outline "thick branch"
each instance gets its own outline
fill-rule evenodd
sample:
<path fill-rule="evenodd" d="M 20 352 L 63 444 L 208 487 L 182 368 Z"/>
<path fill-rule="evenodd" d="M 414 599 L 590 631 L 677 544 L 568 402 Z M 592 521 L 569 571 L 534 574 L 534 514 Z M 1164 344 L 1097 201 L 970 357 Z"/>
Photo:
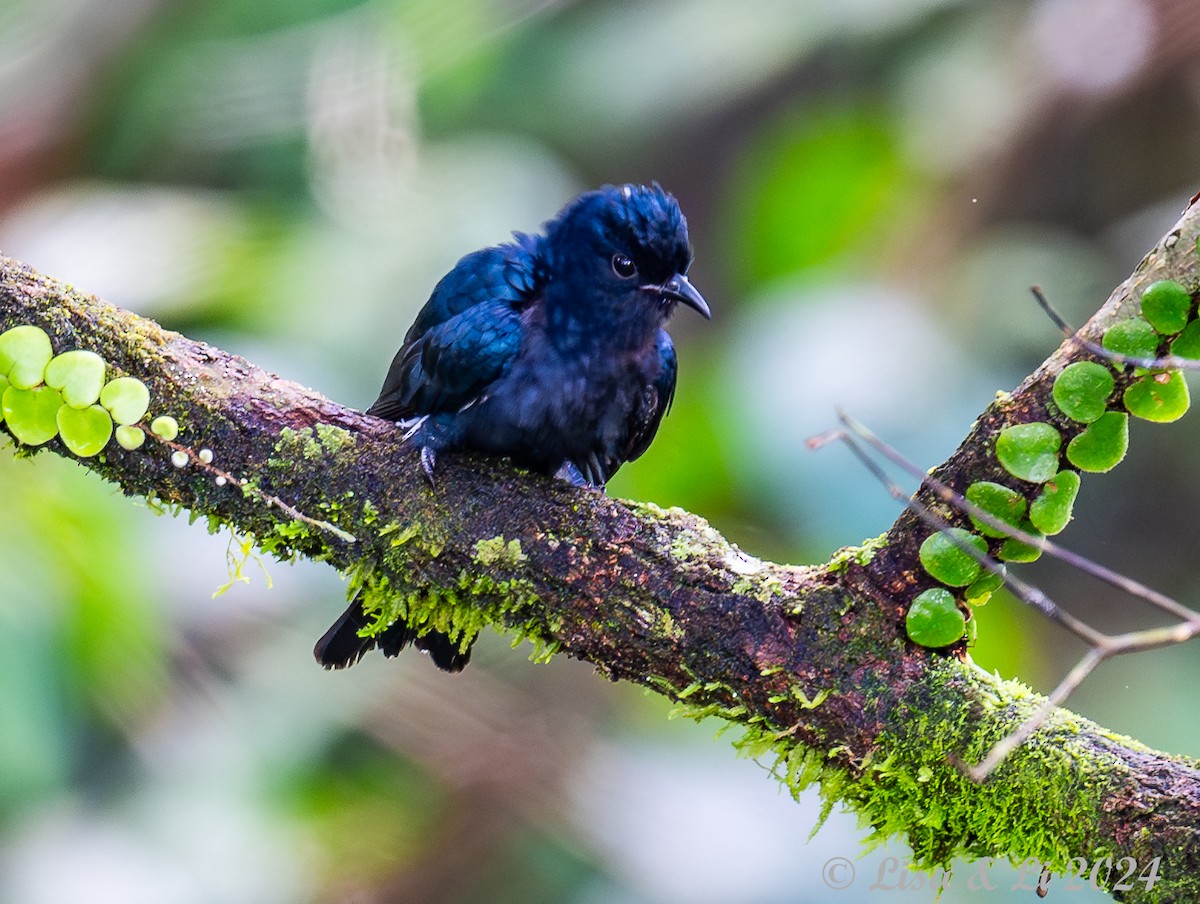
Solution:
<path fill-rule="evenodd" d="M 34 323 L 49 332 L 56 351 L 79 347 L 97 351 L 117 370 L 140 377 L 152 389 L 154 413 L 172 413 L 184 427 L 179 443 L 214 450 L 216 465 L 262 490 L 248 493 L 197 468 L 171 466 L 169 449 L 151 443 L 134 453 L 112 446 L 102 456 L 82 462 L 130 493 L 154 497 L 250 534 L 269 552 L 326 560 L 402 611 L 499 621 L 592 664 L 608 676 L 634 681 L 685 702 L 693 714 L 716 714 L 747 726 L 746 748 L 775 755 L 793 789 L 818 780 L 828 801 L 843 801 L 866 816 L 881 836 L 904 834 L 923 863 L 945 862 L 956 855 L 1039 859 L 1061 868 L 1070 857 L 1162 858 L 1159 885 L 1117 894 L 1127 900 L 1200 899 L 1200 774 L 1193 763 L 1150 751 L 1060 710 L 985 783 L 972 784 L 954 763 L 977 761 L 1040 703 L 1025 687 L 983 674 L 966 659 L 928 653 L 906 641 L 902 627 L 906 603 L 925 585 L 915 551 L 929 529 L 903 515 L 877 549 L 845 552 L 825 567 L 792 567 L 761 562 L 740 552 L 695 515 L 624 502 L 523 473 L 491 459 L 443 456 L 434 493 L 394 425 L 348 409 L 226 353 L 178 335 L 0 257 L 0 329 Z M 1005 423 L 1046 417 L 1051 378 L 1081 352 L 1068 342 L 1015 392 L 990 406 L 938 476 L 957 489 L 995 475 L 993 437 Z M 1140 286 L 1167 275 L 1195 287 L 1194 246 L 1200 215 L 1194 207 L 1085 328 L 1093 339 L 1135 304 Z M 312 519 L 332 522 L 356 538 L 354 543 L 264 502 L 267 493 Z M 56 439 L 47 448 L 69 456 Z"/>

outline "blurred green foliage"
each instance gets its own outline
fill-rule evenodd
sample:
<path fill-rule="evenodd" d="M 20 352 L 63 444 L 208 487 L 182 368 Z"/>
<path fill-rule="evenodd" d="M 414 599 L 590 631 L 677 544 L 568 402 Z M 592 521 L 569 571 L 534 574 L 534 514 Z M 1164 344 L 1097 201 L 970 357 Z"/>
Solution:
<path fill-rule="evenodd" d="M 300 764 L 300 769 L 275 776 L 280 803 L 309 837 L 322 860 L 318 873 L 332 883 L 349 874 L 368 882 L 387 877 L 399 864 L 410 863 L 426 852 L 430 838 L 436 834 L 437 811 L 446 804 L 446 795 L 440 792 L 431 776 L 414 764 L 396 758 L 394 753 L 359 736 L 339 738 L 331 749 L 319 759 Z"/>
<path fill-rule="evenodd" d="M 872 268 L 871 248 L 879 231 L 889 226 L 902 190 L 908 185 L 896 136 L 885 110 L 842 106 L 829 109 L 810 109 L 773 123 L 746 151 L 731 182 L 732 214 L 739 242 L 729 265 L 737 267 L 738 285 L 745 287 L 759 286 L 827 263 L 841 256 L 856 256 L 859 267 Z"/>
<path fill-rule="evenodd" d="M 3 680 L 0 755 L 0 819 L 9 817 L 32 797 L 62 788 L 91 754 L 81 745 L 96 733 L 120 735 L 151 715 L 164 700 L 166 670 L 163 616 L 143 579 L 143 561 L 129 538 L 145 514 L 114 493 L 97 488 L 95 478 L 69 461 L 41 455 L 36 462 L 18 459 L 8 452 L 0 458 L 0 479 L 6 512 L 11 516 L 0 563 L 5 578 L 0 603 Z"/>

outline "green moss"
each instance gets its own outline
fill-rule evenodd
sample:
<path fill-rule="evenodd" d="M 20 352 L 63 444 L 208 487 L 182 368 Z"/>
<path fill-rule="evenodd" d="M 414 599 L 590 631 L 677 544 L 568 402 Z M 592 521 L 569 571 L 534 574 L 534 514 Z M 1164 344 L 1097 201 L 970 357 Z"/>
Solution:
<path fill-rule="evenodd" d="M 354 434 L 348 430 L 335 425 L 321 422 L 316 424 L 314 428 L 317 439 L 324 451 L 331 455 L 335 455 L 354 446 L 356 441 Z"/>
<path fill-rule="evenodd" d="M 371 500 L 367 500 L 363 502 L 360 518 L 361 523 L 367 526 L 371 526 L 377 522 L 379 517 L 379 510 Z"/>
<path fill-rule="evenodd" d="M 527 556 L 523 553 L 520 540 L 515 538 L 506 543 L 502 534 L 494 537 L 477 541 L 474 547 L 474 560 L 484 567 L 495 567 L 514 568 L 527 561 Z"/>
<path fill-rule="evenodd" d="M 906 699 L 906 713 L 897 716 L 877 742 L 881 755 L 871 762 L 857 781 L 842 782 L 841 795 L 875 831 L 868 845 L 899 835 L 911 845 L 917 867 L 948 866 L 955 857 L 1003 856 L 1019 861 L 1032 856 L 1059 870 L 1081 850 L 1091 850 L 1091 857 L 1103 854 L 1088 847 L 1103 797 L 1113 778 L 1107 762 L 1088 773 L 1071 742 L 1080 725 L 1059 711 L 1036 736 L 1012 754 L 991 781 L 977 785 L 951 763 L 980 761 L 997 741 L 1035 710 L 1042 700 L 1020 684 L 999 681 L 977 672 L 971 697 L 991 716 L 981 720 L 975 707 L 962 705 L 962 684 L 943 689 L 944 682 L 961 682 L 953 665 L 933 665 L 929 677 Z M 1013 787 L 1042 787 L 1042 793 L 1024 793 L 1021 807 L 1013 807 Z"/>
<path fill-rule="evenodd" d="M 1081 752 L 1078 733 L 1089 725 L 1058 709 L 1035 735 L 1013 752 L 990 780 L 978 785 L 954 764 L 980 762 L 992 747 L 1044 702 L 1019 682 L 1006 682 L 956 661 L 933 662 L 926 677 L 904 695 L 865 758 L 853 760 L 844 746 L 823 750 L 797 742 L 793 726 L 779 725 L 732 702 L 731 692 L 718 682 L 698 680 L 678 692 L 668 682 L 660 689 L 682 700 L 673 714 L 698 720 L 735 718 L 745 729 L 734 745 L 744 755 L 763 760 L 794 797 L 816 785 L 823 800 L 821 821 L 839 804 L 855 811 L 861 825 L 868 827 L 867 849 L 898 838 L 910 844 L 917 869 L 946 868 L 958 857 L 969 861 L 992 857 L 1021 861 L 1033 857 L 1059 872 L 1083 849 L 1098 859 L 1107 852 L 1095 850 L 1095 832 L 1102 801 L 1120 781 L 1119 763 Z M 820 705 L 830 692 L 810 693 L 796 679 L 772 698 L 782 706 L 792 697 Z M 1118 743 L 1141 746 L 1120 737 Z"/>
<path fill-rule="evenodd" d="M 228 571 L 228 580 L 213 591 L 212 598 L 223 596 L 235 583 L 250 584 L 250 578 L 245 572 L 246 565 L 253 561 L 261 568 L 268 589 L 272 588 L 273 582 L 264 562 L 256 549 L 256 541 L 253 535 L 239 533 L 231 528 L 230 537 L 226 552 L 226 559 Z M 210 516 L 207 525 L 210 534 L 217 534 L 226 527 L 220 520 Z"/>
<path fill-rule="evenodd" d="M 669 549 L 672 556 L 680 561 L 693 562 L 703 559 L 710 549 L 708 544 L 689 531 L 679 531 L 672 536 Z"/>
<path fill-rule="evenodd" d="M 479 568 L 460 571 L 456 584 L 447 588 L 423 577 L 422 563 L 440 554 L 445 541 L 416 523 L 404 525 L 392 523 L 378 530 L 379 536 L 391 539 L 383 559 L 364 560 L 349 572 L 349 593 L 358 595 L 372 621 L 363 632 L 366 636 L 376 635 L 401 618 L 420 635 L 436 629 L 465 649 L 486 626 L 513 631 L 516 643 L 529 639 L 535 646 L 531 657 L 541 662 L 549 658 L 558 648 L 552 633 L 562 625 L 555 619 L 537 618 L 532 614 L 539 601 L 533 583 L 522 573 L 527 558 L 518 539 L 507 541 L 501 536 L 478 541 L 472 558 Z"/>
<path fill-rule="evenodd" d="M 730 589 L 731 593 L 750 597 L 767 604 L 773 597 L 782 593 L 784 588 L 781 580 L 764 566 L 760 572 L 740 576 Z"/>
<path fill-rule="evenodd" d="M 319 423 L 312 427 L 307 427 L 297 430 L 285 426 L 281 431 L 268 460 L 268 467 L 274 470 L 290 470 L 297 461 L 315 462 L 338 455 L 354 445 L 356 437 L 349 431 L 331 424 Z"/>
<path fill-rule="evenodd" d="M 884 533 L 874 538 L 864 541 L 860 546 L 852 547 L 843 547 L 833 554 L 827 566 L 831 573 L 840 573 L 852 564 L 863 566 L 868 565 L 880 551 L 887 548 L 887 540 L 888 534 Z"/>
<path fill-rule="evenodd" d="M 743 555 L 704 519 L 676 507 L 664 509 L 651 503 L 625 501 L 624 504 L 637 514 L 642 514 L 659 522 L 671 532 L 670 552 L 674 558 L 691 565 L 699 565 L 710 557 L 723 559 L 730 555 L 739 556 Z"/>

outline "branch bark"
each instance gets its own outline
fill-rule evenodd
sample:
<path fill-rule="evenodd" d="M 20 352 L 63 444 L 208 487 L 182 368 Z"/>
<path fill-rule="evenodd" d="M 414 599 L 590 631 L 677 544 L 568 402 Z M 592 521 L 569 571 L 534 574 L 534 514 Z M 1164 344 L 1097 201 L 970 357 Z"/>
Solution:
<path fill-rule="evenodd" d="M 83 464 L 123 489 L 228 525 L 276 556 L 307 556 L 344 570 L 387 611 L 474 627 L 490 621 L 593 664 L 606 676 L 640 683 L 681 702 L 691 716 L 716 715 L 746 727 L 739 745 L 752 754 L 776 757 L 780 777 L 795 791 L 817 781 L 829 807 L 840 801 L 859 812 L 880 837 L 904 836 L 920 865 L 946 864 L 954 857 L 1032 859 L 1062 871 L 1072 858 L 1132 857 L 1141 870 L 1160 857 L 1157 884 L 1112 890 L 1119 901 L 1200 900 L 1200 771 L 1197 762 L 1152 751 L 1061 709 L 984 784 L 972 783 L 955 763 L 977 761 L 1037 707 L 1042 697 L 976 669 L 967 656 L 930 653 L 907 642 L 902 624 L 908 601 L 928 585 L 916 553 L 929 529 L 907 512 L 880 541 L 819 566 L 776 565 L 743 554 L 696 515 L 626 502 L 515 470 L 503 462 L 468 456 L 443 456 L 434 492 L 394 425 L 342 406 L 241 359 L 167 330 L 0 256 L 0 330 L 27 323 L 45 328 L 56 350 L 91 348 L 118 371 L 141 378 L 151 388 L 153 413 L 173 414 L 183 426 L 179 444 L 213 450 L 215 466 L 249 483 L 221 482 L 197 463 L 178 469 L 161 443 L 130 452 L 114 446 Z M 993 438 L 1005 424 L 1058 417 L 1047 407 L 1054 376 L 1082 352 L 1068 341 L 1016 390 L 992 404 L 936 476 L 960 491 L 976 480 L 999 479 Z M 1169 276 L 1194 289 L 1200 208 L 1192 207 L 1080 333 L 1098 342 L 1107 325 L 1130 314 L 1144 285 Z M 950 520 L 962 520 L 926 493 L 923 500 Z M 56 439 L 44 448 L 71 455 Z"/>

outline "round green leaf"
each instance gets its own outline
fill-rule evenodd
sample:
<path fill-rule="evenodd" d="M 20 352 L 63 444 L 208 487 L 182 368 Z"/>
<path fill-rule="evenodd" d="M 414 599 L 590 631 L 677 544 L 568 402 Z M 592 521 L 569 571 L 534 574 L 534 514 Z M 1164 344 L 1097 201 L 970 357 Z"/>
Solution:
<path fill-rule="evenodd" d="M 1112 470 L 1126 456 L 1129 441 L 1128 428 L 1128 415 L 1121 412 L 1108 412 L 1069 442 L 1066 452 L 1067 460 L 1080 470 L 1096 473 L 1102 473 Z"/>
<path fill-rule="evenodd" d="M 45 385 L 29 389 L 23 389 L 11 384 L 5 391 L 0 406 L 9 429 L 18 441 L 27 445 L 41 445 L 54 438 L 58 432 L 56 416 L 63 403 L 60 392 Z"/>
<path fill-rule="evenodd" d="M 1178 357 L 1190 359 L 1200 359 L 1200 320 L 1192 320 L 1170 344 L 1170 353 Z"/>
<path fill-rule="evenodd" d="M 46 366 L 54 355 L 48 335 L 41 328 L 29 325 L 23 325 L 9 329 L 0 335 L 0 373 L 7 376 L 11 385 L 23 390 L 31 389 L 42 382 Z"/>
<path fill-rule="evenodd" d="M 1041 484 L 1058 472 L 1059 452 L 1062 441 L 1059 431 L 1047 423 L 1035 422 L 1006 427 L 998 436 L 996 444 L 996 454 L 1000 462 L 1009 473 L 1020 479 Z"/>
<path fill-rule="evenodd" d="M 928 573 L 937 580 L 950 586 L 964 586 L 972 582 L 978 575 L 983 566 L 959 545 L 971 546 L 983 555 L 987 550 L 986 540 L 962 528 L 951 528 L 931 535 L 922 544 L 919 551 L 919 558 Z"/>
<path fill-rule="evenodd" d="M 45 368 L 45 383 L 60 391 L 66 404 L 74 408 L 86 408 L 94 404 L 100 395 L 104 380 L 106 364 L 103 358 L 93 352 L 84 350 L 71 350 L 55 356 Z"/>
<path fill-rule="evenodd" d="M 1125 406 L 1131 414 L 1146 420 L 1163 423 L 1172 422 L 1182 417 L 1189 407 L 1190 401 L 1187 385 L 1179 371 L 1173 371 L 1145 375 L 1126 388 L 1123 397 Z"/>
<path fill-rule="evenodd" d="M 1014 526 L 1018 526 L 1026 512 L 1026 500 L 1020 493 L 1008 487 L 989 481 L 979 481 L 970 485 L 965 494 L 967 500 L 1001 521 Z M 992 537 L 1007 536 L 1003 531 L 992 527 L 971 515 L 971 520 L 975 528 L 985 536 Z"/>
<path fill-rule="evenodd" d="M 165 440 L 170 441 L 174 440 L 179 434 L 179 425 L 175 418 L 167 415 L 163 415 L 155 418 L 150 425 L 151 432 Z"/>
<path fill-rule="evenodd" d="M 1002 545 L 997 557 L 1002 561 L 1016 563 L 1024 563 L 1036 561 L 1042 554 L 1038 547 L 1010 537 Z M 1021 525 L 1021 529 L 1031 535 L 1040 537 L 1041 533 L 1027 520 Z"/>
<path fill-rule="evenodd" d="M 121 425 L 116 428 L 115 433 L 116 439 L 119 445 L 126 450 L 133 451 L 141 447 L 144 443 L 146 438 L 144 432 L 140 429 L 136 427 L 127 425 Z"/>
<path fill-rule="evenodd" d="M 1102 344 L 1109 351 L 1135 358 L 1148 359 L 1156 358 L 1160 337 L 1151 325 L 1141 317 L 1135 317 L 1117 323 L 1108 328 L 1103 337 Z"/>
<path fill-rule="evenodd" d="M 108 412 L 102 406 L 94 405 L 81 409 L 64 404 L 57 412 L 57 420 L 58 432 L 67 448 L 74 454 L 80 457 L 91 457 L 103 450 L 113 433 L 113 422 Z"/>
<path fill-rule="evenodd" d="M 1042 492 L 1030 505 L 1029 518 L 1034 527 L 1046 535 L 1053 535 L 1061 532 L 1071 520 L 1073 506 L 1080 486 L 1080 477 L 1076 472 L 1067 470 L 1061 472 L 1046 483 Z"/>
<path fill-rule="evenodd" d="M 989 600 L 991 595 L 1002 587 L 1004 583 L 1004 569 L 1002 565 L 999 571 L 986 571 L 982 574 L 964 590 L 964 598 L 970 605 L 983 605 Z"/>
<path fill-rule="evenodd" d="M 913 600 L 906 617 L 906 633 L 914 643 L 930 648 L 944 647 L 959 640 L 966 630 L 964 615 L 959 609 L 952 594 L 944 588 L 932 588 L 921 593 Z"/>
<path fill-rule="evenodd" d="M 1168 335 L 1180 332 L 1186 325 L 1192 302 L 1190 294 L 1178 283 L 1172 280 L 1160 280 L 1152 284 L 1143 292 L 1141 301 L 1143 316 L 1158 333 Z"/>
<path fill-rule="evenodd" d="M 1053 399 L 1065 415 L 1078 422 L 1091 423 L 1103 415 L 1106 410 L 1108 398 L 1112 394 L 1115 384 L 1112 374 L 1108 368 L 1096 362 L 1082 361 L 1069 364 L 1056 378 L 1052 391 Z"/>
<path fill-rule="evenodd" d="M 100 394 L 100 402 L 110 413 L 118 425 L 133 425 L 144 417 L 149 406 L 149 390 L 141 380 L 133 377 L 119 377 L 107 383 Z"/>
<path fill-rule="evenodd" d="M 0 375 L 0 423 L 3 423 L 4 419 L 2 404 L 3 395 L 9 386 L 10 385 L 6 377 Z"/>

